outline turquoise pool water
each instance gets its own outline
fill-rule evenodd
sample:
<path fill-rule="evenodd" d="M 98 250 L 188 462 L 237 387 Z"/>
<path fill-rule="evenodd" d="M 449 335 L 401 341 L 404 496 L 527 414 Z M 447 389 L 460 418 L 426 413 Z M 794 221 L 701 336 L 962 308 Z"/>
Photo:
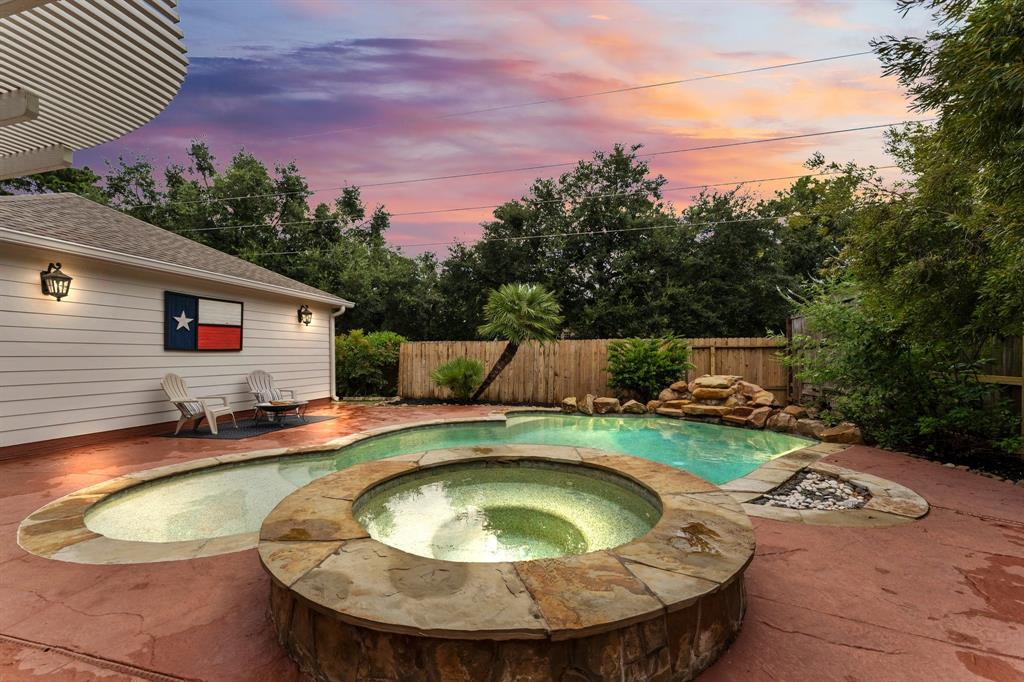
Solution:
<path fill-rule="evenodd" d="M 427 450 L 487 444 L 539 444 L 580 446 L 630 454 L 681 468 L 717 484 L 741 477 L 767 461 L 808 444 L 807 440 L 781 434 L 650 417 L 595 417 L 549 414 L 511 415 L 506 422 L 485 422 L 416 428 L 387 434 L 334 451 L 226 466 L 198 473 L 180 475 L 138 486 L 111 497 L 91 509 L 84 520 L 92 531 L 117 539 L 154 542 L 166 542 L 217 537 L 258 531 L 263 519 L 284 496 L 315 479 L 356 463 Z"/>
<path fill-rule="evenodd" d="M 402 476 L 371 489 L 355 501 L 353 515 L 375 540 L 415 555 L 451 561 L 470 562 L 519 561 L 579 554 L 619 546 L 645 534 L 659 520 L 661 512 L 650 494 L 632 482 L 604 471 L 571 465 L 531 461 L 509 463 L 478 462 L 451 464 Z"/>

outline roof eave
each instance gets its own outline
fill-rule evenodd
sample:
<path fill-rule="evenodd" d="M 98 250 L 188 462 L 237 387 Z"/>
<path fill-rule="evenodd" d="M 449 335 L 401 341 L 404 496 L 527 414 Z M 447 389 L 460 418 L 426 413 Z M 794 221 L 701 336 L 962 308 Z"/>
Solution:
<path fill-rule="evenodd" d="M 73 254 L 105 261 L 166 273 L 191 276 L 200 279 L 293 297 L 297 297 L 348 309 L 355 308 L 355 303 L 324 292 L 314 293 L 297 290 L 234 276 L 171 263 L 81 244 L 0 227 L 0 241 L 21 245 L 54 248 Z"/>

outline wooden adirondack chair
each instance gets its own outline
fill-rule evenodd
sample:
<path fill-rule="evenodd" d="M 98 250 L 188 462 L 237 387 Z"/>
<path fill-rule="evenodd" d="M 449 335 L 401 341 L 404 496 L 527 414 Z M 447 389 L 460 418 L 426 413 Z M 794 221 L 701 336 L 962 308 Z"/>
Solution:
<path fill-rule="evenodd" d="M 161 385 L 169 399 L 179 410 L 181 414 L 174 435 L 178 434 L 181 428 L 187 421 L 195 420 L 193 430 L 197 430 L 203 418 L 207 419 L 211 431 L 215 436 L 218 432 L 217 419 L 219 415 L 229 414 L 236 429 L 238 427 L 235 417 L 226 397 L 221 396 L 209 397 L 192 397 L 183 379 L 176 374 L 170 373 L 163 378 Z"/>
<path fill-rule="evenodd" d="M 257 403 L 263 403 L 272 401 L 285 399 L 287 393 L 287 399 L 292 400 L 296 398 L 294 390 L 277 388 L 272 377 L 268 372 L 261 370 L 255 370 L 248 375 L 248 384 L 252 393 L 255 398 Z"/>

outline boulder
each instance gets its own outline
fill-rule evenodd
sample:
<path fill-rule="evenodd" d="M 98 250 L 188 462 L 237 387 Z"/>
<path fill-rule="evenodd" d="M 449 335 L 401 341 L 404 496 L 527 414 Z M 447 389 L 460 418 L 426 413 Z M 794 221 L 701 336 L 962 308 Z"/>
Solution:
<path fill-rule="evenodd" d="M 742 406 L 745 402 L 740 395 L 734 394 L 725 399 L 724 406 L 735 407 Z"/>
<path fill-rule="evenodd" d="M 683 406 L 691 404 L 693 401 L 685 399 L 680 399 L 676 400 L 664 401 L 661 407 L 669 409 L 681 409 Z"/>
<path fill-rule="evenodd" d="M 848 422 L 844 422 L 836 426 L 824 429 L 818 437 L 824 442 L 844 444 L 863 444 L 863 439 L 862 434 L 859 428 L 854 424 Z"/>
<path fill-rule="evenodd" d="M 764 390 L 762 387 L 752 383 L 741 380 L 737 382 L 735 387 L 737 392 L 749 398 L 751 398 L 758 393 Z"/>
<path fill-rule="evenodd" d="M 598 397 L 593 402 L 594 414 L 601 414 L 620 413 L 622 409 L 619 399 L 608 397 Z"/>
<path fill-rule="evenodd" d="M 746 425 L 747 420 L 753 409 L 749 407 L 738 407 L 722 417 L 723 421 L 734 424 L 743 426 Z"/>
<path fill-rule="evenodd" d="M 741 377 L 733 375 L 705 375 L 694 380 L 693 384 L 692 393 L 693 388 L 729 388 L 735 384 Z"/>
<path fill-rule="evenodd" d="M 805 418 L 797 420 L 796 425 L 796 433 L 806 436 L 816 438 L 820 438 L 821 433 L 826 429 L 826 425 L 821 420 Z"/>
<path fill-rule="evenodd" d="M 723 400 L 731 396 L 734 391 L 730 388 L 715 388 L 697 387 L 692 393 L 694 400 Z"/>
<path fill-rule="evenodd" d="M 690 391 L 688 382 L 684 380 L 680 380 L 671 384 L 669 388 L 674 391 L 678 393 L 687 393 Z"/>
<path fill-rule="evenodd" d="M 579 411 L 587 415 L 594 415 L 594 396 L 591 394 L 587 394 L 577 406 Z"/>
<path fill-rule="evenodd" d="M 673 400 L 677 400 L 682 398 L 681 394 L 670 388 L 667 388 L 661 391 L 657 399 L 660 401 L 665 402 Z"/>
<path fill-rule="evenodd" d="M 647 411 L 654 412 L 663 405 L 662 401 L 658 400 L 651 400 L 647 402 L 646 407 Z"/>
<path fill-rule="evenodd" d="M 774 394 L 768 391 L 762 390 L 752 396 L 752 403 L 759 406 L 769 406 L 773 404 L 775 399 Z"/>
<path fill-rule="evenodd" d="M 788 405 L 783 410 L 786 414 L 796 419 L 806 418 L 808 415 L 807 409 L 799 405 Z"/>
<path fill-rule="evenodd" d="M 577 399 L 573 396 L 564 398 L 561 402 L 561 408 L 563 412 L 568 413 L 574 413 L 578 410 L 577 403 Z"/>
<path fill-rule="evenodd" d="M 629 414 L 644 414 L 647 412 L 647 408 L 641 403 L 635 400 L 630 400 L 621 406 L 621 412 Z"/>
<path fill-rule="evenodd" d="M 771 430 L 779 432 L 790 432 L 794 430 L 797 420 L 790 414 L 784 411 L 775 414 L 769 417 L 766 423 L 766 427 Z"/>
<path fill-rule="evenodd" d="M 684 417 L 683 411 L 676 409 L 671 409 L 662 407 L 655 410 L 658 415 L 680 419 Z"/>
<path fill-rule="evenodd" d="M 771 407 L 760 407 L 753 410 L 748 417 L 747 420 L 748 425 L 760 429 L 764 428 L 767 420 L 770 416 L 772 411 Z"/>
<path fill-rule="evenodd" d="M 705 405 L 692 403 L 683 405 L 681 409 L 684 414 L 692 416 L 717 417 L 722 417 L 731 412 L 733 408 L 723 406 Z"/>

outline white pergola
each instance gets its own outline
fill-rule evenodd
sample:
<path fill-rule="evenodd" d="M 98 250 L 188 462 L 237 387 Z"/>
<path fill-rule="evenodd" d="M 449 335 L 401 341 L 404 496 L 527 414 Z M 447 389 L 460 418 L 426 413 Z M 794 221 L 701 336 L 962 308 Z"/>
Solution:
<path fill-rule="evenodd" d="M 73 151 L 112 141 L 142 126 L 161 112 L 180 89 L 188 65 L 175 0 L 0 0 L 0 180 L 71 166 Z"/>

